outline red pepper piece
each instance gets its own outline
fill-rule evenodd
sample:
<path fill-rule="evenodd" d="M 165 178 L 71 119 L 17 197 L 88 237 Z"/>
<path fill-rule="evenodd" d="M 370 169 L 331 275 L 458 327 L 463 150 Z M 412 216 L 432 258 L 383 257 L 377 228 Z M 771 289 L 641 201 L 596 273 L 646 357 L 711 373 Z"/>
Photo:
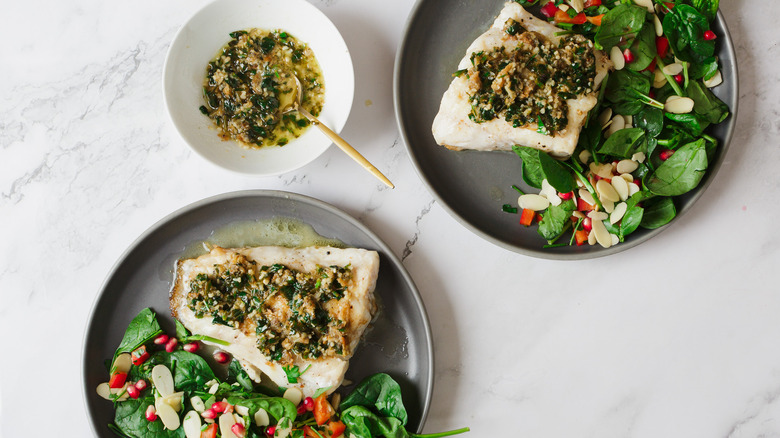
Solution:
<path fill-rule="evenodd" d="M 521 214 L 520 223 L 522 225 L 526 226 L 530 226 L 533 222 L 536 212 L 532 210 L 527 209 L 523 209 Z"/>
<path fill-rule="evenodd" d="M 150 356 L 150 354 L 147 349 L 145 345 L 141 345 L 141 346 L 137 348 L 131 352 L 131 360 L 134 365 L 139 366 L 145 362 Z"/>

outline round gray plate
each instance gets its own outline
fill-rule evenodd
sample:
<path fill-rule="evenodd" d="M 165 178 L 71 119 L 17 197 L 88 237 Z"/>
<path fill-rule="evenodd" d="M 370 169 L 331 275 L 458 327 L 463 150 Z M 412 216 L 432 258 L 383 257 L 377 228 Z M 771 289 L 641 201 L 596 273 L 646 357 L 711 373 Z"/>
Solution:
<path fill-rule="evenodd" d="M 436 144 L 431 133 L 431 127 L 443 94 L 452 80 L 452 75 L 470 43 L 488 28 L 503 6 L 505 0 L 461 1 L 439 0 L 419 0 L 411 13 L 396 60 L 394 78 L 394 94 L 396 117 L 408 151 L 419 174 L 436 198 L 453 217 L 475 233 L 504 248 L 535 257 L 554 259 L 586 259 L 617 253 L 637 245 L 660 233 L 665 227 L 655 230 L 640 229 L 628 237 L 625 242 L 608 249 L 597 246 L 571 246 L 543 249 L 545 242 L 537 233 L 536 227 L 527 228 L 518 224 L 519 216 L 502 212 L 501 207 L 506 203 L 516 205 L 517 193 L 510 187 L 514 184 L 529 190 L 523 183 L 520 159 L 512 152 L 451 151 Z M 714 93 L 728 105 L 733 114 L 725 122 L 707 131 L 722 143 L 699 188 L 677 199 L 678 215 L 687 212 L 707 187 L 719 168 L 727 149 L 735 127 L 738 91 L 736 55 L 724 20 L 720 12 L 713 28 L 718 36 L 718 49 L 724 80 L 722 85 L 714 89 Z"/>
<path fill-rule="evenodd" d="M 376 250 L 380 255 L 380 269 L 376 290 L 380 305 L 380 313 L 351 362 L 346 377 L 356 383 L 375 372 L 386 372 L 399 381 L 409 416 L 408 430 L 419 432 L 426 418 L 432 394 L 433 376 L 433 354 L 430 327 L 421 298 L 411 278 L 399 260 L 379 238 L 358 221 L 330 205 L 315 199 L 296 194 L 274 191 L 246 191 L 221 195 L 198 202 L 173 213 L 150 228 L 127 250 L 110 272 L 95 302 L 85 335 L 83 373 L 84 391 L 87 408 L 95 435 L 102 437 L 115 437 L 106 426 L 113 421 L 113 408 L 111 403 L 96 395 L 95 387 L 109 378 L 103 361 L 112 356 L 128 324 L 141 309 L 149 307 L 156 311 L 164 330 L 174 332 L 173 320 L 169 315 L 168 295 L 173 277 L 173 265 L 184 249 L 195 242 L 206 240 L 214 230 L 239 221 L 271 219 L 277 217 L 292 218 L 311 225 L 319 235 L 339 240 L 348 246 Z"/>

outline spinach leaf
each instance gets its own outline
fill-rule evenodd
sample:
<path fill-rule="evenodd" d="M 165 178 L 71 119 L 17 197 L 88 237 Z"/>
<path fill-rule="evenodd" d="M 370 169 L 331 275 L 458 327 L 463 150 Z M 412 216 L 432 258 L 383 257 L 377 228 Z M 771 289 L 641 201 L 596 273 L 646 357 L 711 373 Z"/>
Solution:
<path fill-rule="evenodd" d="M 694 101 L 694 112 L 699 115 L 704 117 L 711 123 L 716 124 L 720 123 L 728 117 L 729 113 L 728 106 L 718 98 L 707 88 L 701 83 L 697 81 L 691 81 L 687 89 L 688 96 Z"/>
<path fill-rule="evenodd" d="M 647 12 L 645 8 L 633 5 L 621 4 L 606 13 L 602 19 L 601 25 L 596 33 L 594 37 L 596 48 L 609 52 L 612 47 L 618 45 L 626 38 L 633 34 L 637 34 L 645 24 L 645 20 Z"/>
<path fill-rule="evenodd" d="M 608 138 L 598 151 L 601 154 L 613 156 L 621 158 L 631 158 L 634 153 L 640 151 L 645 135 L 644 129 L 639 128 L 625 128 L 617 131 Z"/>
<path fill-rule="evenodd" d="M 249 409 L 249 416 L 253 417 L 256 412 L 261 408 L 265 410 L 277 423 L 283 418 L 287 418 L 294 422 L 297 415 L 297 407 L 290 401 L 281 397 L 257 397 L 249 399 L 228 399 L 228 402 L 232 404 L 245 407 Z"/>
<path fill-rule="evenodd" d="M 698 186 L 706 171 L 708 164 L 704 138 L 677 149 L 675 153 L 658 167 L 654 172 L 645 177 L 645 185 L 652 193 L 663 196 L 676 196 L 684 194 Z"/>
<path fill-rule="evenodd" d="M 401 425 L 406 425 L 408 418 L 407 413 L 403 404 L 401 394 L 401 389 L 397 382 L 388 375 L 383 373 L 377 373 L 363 380 L 347 397 L 342 400 L 339 409 L 345 411 L 351 407 L 356 406 L 369 408 L 374 408 L 381 415 L 392 417 L 398 419 Z"/>
<path fill-rule="evenodd" d="M 641 191 L 632 196 L 626 201 L 627 205 L 627 209 L 626 212 L 621 220 L 618 237 L 623 241 L 624 237 L 635 231 L 641 224 L 644 214 L 644 208 L 638 204 L 651 195 Z"/>
<path fill-rule="evenodd" d="M 692 0 L 692 5 L 701 13 L 706 17 L 709 22 L 713 21 L 717 15 L 717 13 L 719 6 L 719 0 Z"/>
<path fill-rule="evenodd" d="M 576 206 L 573 200 L 566 200 L 557 206 L 551 205 L 542 215 L 542 219 L 539 223 L 538 234 L 549 242 L 556 240 L 566 230 L 568 222 L 570 223 L 572 212 L 576 210 Z"/>
<path fill-rule="evenodd" d="M 341 419 L 347 427 L 350 436 L 356 438 L 370 438 L 374 437 L 403 438 L 410 436 L 408 432 L 404 429 L 404 425 L 396 418 L 379 416 L 364 406 L 354 405 L 342 411 Z"/>
<path fill-rule="evenodd" d="M 664 124 L 664 111 L 660 109 L 648 106 L 644 106 L 638 113 L 633 116 L 633 124 L 637 127 L 645 130 L 647 137 L 656 137 L 662 132 Z"/>
<path fill-rule="evenodd" d="M 254 383 L 246 372 L 237 360 L 233 359 L 230 363 L 228 367 L 228 381 L 234 381 L 240 384 L 242 388 L 249 392 L 253 391 L 254 387 Z"/>
<path fill-rule="evenodd" d="M 681 114 L 665 113 L 666 118 L 675 122 L 689 135 L 695 137 L 699 137 L 710 124 L 708 120 L 703 116 L 693 113 Z"/>
<path fill-rule="evenodd" d="M 133 319 L 126 330 L 118 348 L 115 353 L 114 358 L 122 353 L 131 352 L 140 346 L 151 340 L 163 332 L 157 320 L 154 312 L 149 308 L 145 308 Z"/>
<path fill-rule="evenodd" d="M 542 170 L 539 160 L 538 150 L 532 148 L 515 145 L 512 150 L 522 159 L 522 176 L 524 181 L 530 186 L 540 189 L 543 180 L 545 179 Z"/>
<path fill-rule="evenodd" d="M 630 47 L 631 52 L 635 55 L 634 61 L 626 64 L 627 69 L 637 71 L 641 71 L 650 66 L 657 54 L 655 30 L 653 24 L 647 24 L 642 29 L 634 40 Z"/>
<path fill-rule="evenodd" d="M 666 197 L 656 197 L 643 202 L 645 211 L 641 224 L 642 227 L 648 229 L 655 229 L 667 224 L 676 216 L 676 209 L 672 198 Z"/>
<path fill-rule="evenodd" d="M 664 32 L 668 39 L 674 55 L 682 61 L 697 63 L 704 61 L 714 55 L 715 45 L 714 41 L 707 41 L 702 37 L 705 31 L 709 30 L 709 23 L 706 17 L 695 8 L 686 4 L 676 4 L 674 8 L 669 11 L 664 18 L 663 23 Z"/>
<path fill-rule="evenodd" d="M 164 428 L 161 421 L 149 422 L 145 417 L 146 410 L 150 405 L 154 405 L 154 397 L 148 396 L 136 400 L 128 399 L 122 402 L 116 403 L 116 408 L 114 422 L 116 428 L 126 435 L 133 438 L 183 438 L 185 435 L 182 427 L 172 431 Z"/>
<path fill-rule="evenodd" d="M 716 57 L 712 56 L 695 64 L 690 64 L 688 71 L 690 80 L 697 80 L 702 79 L 709 80 L 718 72 L 719 66 Z"/>
<path fill-rule="evenodd" d="M 164 365 L 170 369 L 174 378 L 174 386 L 177 391 L 191 391 L 202 390 L 206 382 L 215 379 L 215 375 L 204 359 L 196 354 L 191 353 L 181 350 L 170 353 L 163 351 L 159 351 L 155 353 L 140 367 L 132 367 L 131 372 L 129 377 L 135 380 L 142 378 L 149 380 L 151 369 L 156 365 L 160 364 Z"/>
<path fill-rule="evenodd" d="M 633 115 L 638 113 L 645 105 L 641 99 L 642 96 L 646 96 L 650 90 L 650 79 L 642 73 L 632 71 L 627 69 L 622 69 L 610 75 L 605 94 L 605 99 L 613 104 L 613 109 L 616 113 L 624 115 Z"/>
<path fill-rule="evenodd" d="M 553 158 L 548 154 L 542 151 L 537 151 L 539 161 L 544 177 L 552 187 L 554 187 L 559 193 L 567 193 L 576 190 L 577 186 L 573 176 L 569 170 L 559 161 Z"/>

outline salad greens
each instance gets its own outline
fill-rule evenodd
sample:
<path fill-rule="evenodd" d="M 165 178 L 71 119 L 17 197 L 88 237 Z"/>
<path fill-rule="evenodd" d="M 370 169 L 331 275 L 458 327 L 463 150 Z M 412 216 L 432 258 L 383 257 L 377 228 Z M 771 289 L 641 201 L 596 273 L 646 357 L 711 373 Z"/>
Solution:
<path fill-rule="evenodd" d="M 579 33 L 593 40 L 595 47 L 606 52 L 613 59 L 622 57 L 604 80 L 597 101 L 581 131 L 577 147 L 570 158 L 561 161 L 533 148 L 516 146 L 512 149 L 522 161 L 522 177 L 527 185 L 542 190 L 540 195 L 550 202 L 523 203 L 523 196 L 518 202 L 522 225 L 538 224 L 538 234 L 552 246 L 590 243 L 612 246 L 640 228 L 655 229 L 668 224 L 677 214 L 675 198 L 698 188 L 717 152 L 718 141 L 707 133 L 709 128 L 726 120 L 730 114 L 728 106 L 709 90 L 722 82 L 716 55 L 717 35 L 711 28 L 719 7 L 719 0 L 697 0 L 653 1 L 653 12 L 631 0 L 582 0 L 582 10 L 561 7 L 578 4 L 572 1 L 514 0 L 522 5 L 540 7 L 539 13 L 565 30 L 561 34 Z M 608 234 L 601 233 L 599 240 L 593 224 L 601 221 Z M 501 207 L 507 212 L 512 212 L 512 204 Z M 544 188 L 546 183 L 555 189 L 555 194 Z M 560 240 L 569 231 L 573 237 Z"/>
<path fill-rule="evenodd" d="M 134 362 L 127 371 L 127 381 L 105 397 L 114 402 L 115 412 L 114 421 L 107 427 L 118 436 L 134 438 L 146 437 L 165 438 L 233 438 L 237 437 L 256 438 L 264 437 L 291 438 L 336 438 L 342 436 L 361 438 L 384 437 L 408 437 L 433 438 L 465 433 L 469 428 L 435 434 L 413 434 L 405 429 L 408 419 L 399 384 L 388 375 L 380 373 L 368 377 L 344 397 L 340 405 L 332 405 L 325 394 L 329 388 L 319 389 L 313 397 L 287 396 L 291 390 L 283 388 L 268 388 L 254 383 L 236 360 L 229 363 L 226 370 L 213 370 L 203 358 L 197 354 L 177 349 L 170 352 L 163 350 L 155 351 L 142 361 Z M 162 333 L 155 313 L 148 308 L 141 311 L 129 325 L 115 357 L 143 346 L 152 347 L 154 338 Z M 171 373 L 172 385 L 166 390 L 160 374 L 160 366 Z M 290 381 L 304 372 L 293 366 L 285 369 Z M 193 338 L 185 328 L 177 323 L 176 335 L 188 339 Z M 222 427 L 227 414 L 228 420 L 227 431 Z M 218 375 L 226 372 L 226 377 L 222 380 Z M 125 372 L 112 369 L 112 374 Z"/>

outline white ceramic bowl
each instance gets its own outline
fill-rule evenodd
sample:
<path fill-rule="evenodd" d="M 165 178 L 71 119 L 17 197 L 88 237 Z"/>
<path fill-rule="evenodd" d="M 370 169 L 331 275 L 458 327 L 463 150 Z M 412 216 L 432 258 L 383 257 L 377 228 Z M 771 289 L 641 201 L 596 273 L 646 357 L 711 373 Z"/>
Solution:
<path fill-rule="evenodd" d="M 217 0 L 200 9 L 177 33 L 168 51 L 163 72 L 163 93 L 166 107 L 173 124 L 185 142 L 204 158 L 221 167 L 241 173 L 267 176 L 291 171 L 307 164 L 323 153 L 333 143 L 313 125 L 301 136 L 282 147 L 268 147 L 260 149 L 249 149 L 242 147 L 235 141 L 223 141 L 218 135 L 212 120 L 200 113 L 199 108 L 203 104 L 202 89 L 207 64 L 230 39 L 229 33 L 238 30 L 253 28 L 284 30 L 312 48 L 324 74 L 325 100 L 319 120 L 338 133 L 346 122 L 351 108 L 354 91 L 354 72 L 348 48 L 336 27 L 321 11 L 305 0 Z"/>

